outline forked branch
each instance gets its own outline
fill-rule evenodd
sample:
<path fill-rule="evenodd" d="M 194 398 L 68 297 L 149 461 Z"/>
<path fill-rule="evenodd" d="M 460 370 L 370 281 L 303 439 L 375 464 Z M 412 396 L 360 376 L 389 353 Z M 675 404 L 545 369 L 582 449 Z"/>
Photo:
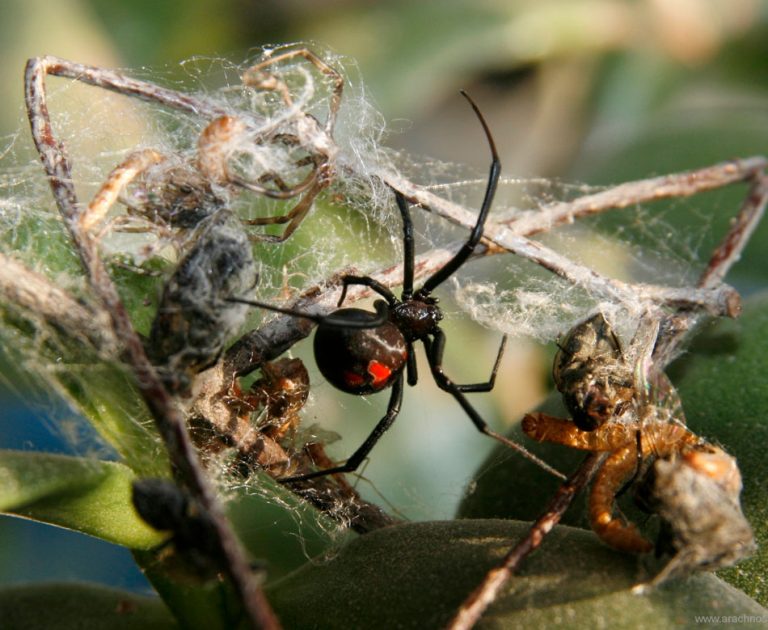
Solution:
<path fill-rule="evenodd" d="M 94 84 L 113 89 L 113 83 L 119 83 L 126 90 L 135 90 L 134 81 L 106 71 L 100 83 L 90 68 L 50 58 L 38 58 L 28 61 L 25 77 L 25 96 L 33 138 L 49 180 L 57 204 L 79 254 L 91 287 L 111 321 L 113 333 L 123 347 L 125 360 L 134 373 L 139 388 L 166 446 L 177 477 L 210 516 L 218 542 L 223 567 L 239 596 L 251 625 L 260 628 L 278 628 L 279 624 L 265 597 L 240 544 L 225 517 L 223 509 L 199 462 L 196 451 L 188 435 L 184 419 L 150 363 L 115 287 L 100 258 L 96 241 L 89 233 L 80 231 L 78 219 L 81 208 L 74 188 L 70 163 L 63 143 L 57 140 L 53 131 L 47 106 L 45 79 L 46 75 L 77 76 L 90 73 Z M 177 93 L 168 96 L 175 106 L 190 106 L 183 99 L 177 100 Z"/>

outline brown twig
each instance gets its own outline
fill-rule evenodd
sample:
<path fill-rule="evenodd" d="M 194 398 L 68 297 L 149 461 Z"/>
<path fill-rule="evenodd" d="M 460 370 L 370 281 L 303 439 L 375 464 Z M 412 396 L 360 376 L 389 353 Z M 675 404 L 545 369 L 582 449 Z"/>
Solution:
<path fill-rule="evenodd" d="M 711 255 L 708 263 L 698 280 L 697 287 L 705 290 L 726 285 L 721 284 L 730 269 L 739 259 L 750 238 L 764 214 L 768 198 L 768 176 L 764 173 L 756 173 L 752 178 L 752 184 L 738 214 L 733 219 L 729 230 Z M 700 321 L 703 313 L 694 309 L 680 309 L 662 320 L 663 333 L 653 350 L 653 362 L 658 370 L 663 370 L 677 355 L 677 350 Z M 740 300 L 737 294 L 731 301 L 729 316 L 736 317 L 740 312 Z"/>
<path fill-rule="evenodd" d="M 43 275 L 33 271 L 17 260 L 0 252 L 0 294 L 4 303 L 14 305 L 25 313 L 31 313 L 45 321 L 70 338 L 83 340 L 96 350 L 108 356 L 115 353 L 118 343 L 111 330 L 105 312 L 77 300 L 68 292 L 56 285 Z"/>
<path fill-rule="evenodd" d="M 123 346 L 125 360 L 133 371 L 140 391 L 154 419 L 159 432 L 166 446 L 177 476 L 208 513 L 214 525 L 225 570 L 241 600 L 247 616 L 253 626 L 261 628 L 279 628 L 279 623 L 253 573 L 243 550 L 228 522 L 212 487 L 208 482 L 187 432 L 184 419 L 158 377 L 149 361 L 116 289 L 99 256 L 96 241 L 87 233 L 81 232 L 78 225 L 80 207 L 72 181 L 71 168 L 63 143 L 55 139 L 46 102 L 45 77 L 48 73 L 74 77 L 111 90 L 116 82 L 122 86 L 121 92 L 131 91 L 135 82 L 116 73 L 77 64 L 62 65 L 58 59 L 48 57 L 32 59 L 28 62 L 25 77 L 25 96 L 33 138 L 49 180 L 57 204 L 77 249 L 92 288 L 110 319 L 115 336 Z M 160 87 L 160 97 L 168 96 L 176 107 L 187 105 L 176 93 L 167 96 Z"/>
<path fill-rule="evenodd" d="M 546 536 L 561 519 L 575 497 L 589 482 L 606 458 L 607 453 L 595 453 L 588 455 L 573 475 L 559 487 L 542 516 L 534 522 L 526 536 L 516 544 L 499 565 L 488 573 L 483 581 L 470 595 L 447 626 L 447 630 L 466 630 L 474 626 L 487 608 L 497 597 L 501 590 L 527 556 L 540 546 Z"/>
<path fill-rule="evenodd" d="M 601 192 L 585 195 L 570 201 L 542 204 L 538 209 L 496 224 L 499 230 L 506 228 L 514 235 L 527 237 L 550 230 L 559 225 L 571 223 L 576 219 L 614 209 L 619 209 L 666 198 L 691 196 L 703 192 L 735 183 L 751 180 L 768 166 L 768 160 L 760 155 L 743 159 L 728 161 L 699 169 L 619 184 Z M 472 225 L 472 220 L 467 221 L 465 209 L 410 182 L 398 174 L 382 173 L 381 177 L 387 184 L 403 193 L 410 200 L 459 225 Z M 492 241 L 497 238 L 492 227 L 488 226 L 483 234 Z"/>

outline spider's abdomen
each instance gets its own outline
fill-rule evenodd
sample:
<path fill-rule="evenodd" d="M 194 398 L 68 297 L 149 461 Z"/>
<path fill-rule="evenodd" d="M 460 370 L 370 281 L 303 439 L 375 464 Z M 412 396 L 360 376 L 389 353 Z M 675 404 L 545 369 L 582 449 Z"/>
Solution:
<path fill-rule="evenodd" d="M 351 394 L 363 395 L 377 392 L 390 386 L 404 368 L 407 356 L 406 342 L 400 330 L 390 321 L 378 327 L 358 329 L 320 323 L 315 335 L 314 346 L 315 359 L 319 369 L 328 382 L 338 389 Z M 348 308 L 336 311 L 333 315 L 338 315 L 349 321 L 373 321 L 378 315 L 361 309 Z"/>

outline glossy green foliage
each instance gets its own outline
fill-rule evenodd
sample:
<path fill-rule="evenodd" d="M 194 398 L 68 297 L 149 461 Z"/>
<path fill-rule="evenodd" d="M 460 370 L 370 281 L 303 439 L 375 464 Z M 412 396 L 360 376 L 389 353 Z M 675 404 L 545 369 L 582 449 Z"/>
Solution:
<path fill-rule="evenodd" d="M 0 451 L 0 511 L 78 531 L 118 544 L 137 549 L 149 549 L 162 543 L 166 537 L 151 528 L 138 517 L 131 502 L 131 484 L 136 475 L 124 464 L 41 453 L 13 451 Z"/>
<path fill-rule="evenodd" d="M 171 630 L 179 627 L 168 611 L 157 598 L 144 596 L 90 584 L 54 583 L 23 585 L 0 589 L 0 618 L 4 627 L 10 629 L 56 628 L 60 630 L 94 630 L 108 628 L 115 630 Z"/>
<path fill-rule="evenodd" d="M 323 565 L 309 565 L 267 590 L 286 627 L 381 628 L 443 628 L 462 602 L 528 528 L 526 523 L 496 520 L 462 520 L 401 525 L 379 531 L 356 540 Z M 484 628 L 507 628 L 562 627 L 587 629 L 604 626 L 616 628 L 646 627 L 671 628 L 695 624 L 695 615 L 764 615 L 765 609 L 712 575 L 702 575 L 666 586 L 647 596 L 633 595 L 629 589 L 645 574 L 635 558 L 615 552 L 600 544 L 591 532 L 560 526 L 551 533 L 543 547 L 527 560 L 521 574 L 512 578 L 497 601 L 493 603 L 479 625 Z"/>

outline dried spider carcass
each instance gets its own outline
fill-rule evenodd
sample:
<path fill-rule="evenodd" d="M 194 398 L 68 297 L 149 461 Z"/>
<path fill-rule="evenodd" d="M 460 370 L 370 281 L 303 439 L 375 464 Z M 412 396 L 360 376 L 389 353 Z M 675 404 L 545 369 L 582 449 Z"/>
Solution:
<path fill-rule="evenodd" d="M 663 525 L 657 548 L 658 553 L 673 553 L 671 561 L 650 584 L 655 585 L 673 575 L 684 575 L 693 571 L 730 566 L 755 550 L 752 533 L 739 505 L 741 479 L 734 459 L 680 425 L 672 423 L 610 423 L 590 432 L 579 430 L 572 421 L 537 413 L 524 416 L 523 429 L 528 436 L 539 441 L 547 441 L 583 450 L 611 453 L 596 474 L 589 497 L 589 517 L 593 531 L 612 548 L 629 553 L 647 553 L 654 550 L 654 544 L 642 535 L 637 527 L 617 514 L 616 498 L 636 471 L 639 461 L 649 468 L 640 482 L 645 508 L 662 519 Z"/>
<path fill-rule="evenodd" d="M 554 377 L 574 420 L 557 418 L 541 413 L 525 415 L 522 430 L 532 439 L 560 444 L 581 450 L 610 453 L 595 475 L 589 498 L 589 518 L 593 531 L 610 547 L 628 553 L 649 553 L 655 546 L 619 514 L 616 501 L 628 482 L 637 484 L 644 508 L 662 519 L 664 525 L 657 549 L 659 553 L 673 552 L 675 556 L 651 583 L 656 585 L 671 575 L 733 564 L 753 550 L 752 534 L 739 506 L 741 479 L 734 459 L 690 431 L 685 425 L 679 395 L 662 371 L 632 369 L 645 356 L 650 356 L 656 343 L 655 334 L 647 337 L 648 326 L 639 326 L 629 355 L 622 353 L 618 340 L 605 318 L 599 313 L 574 327 L 566 337 L 555 360 Z M 646 384 L 636 383 L 637 378 L 648 379 Z M 722 502 L 714 506 L 716 495 Z"/>
<path fill-rule="evenodd" d="M 277 200 L 300 199 L 287 214 L 243 220 L 248 225 L 288 224 L 281 236 L 260 235 L 255 239 L 282 241 L 290 236 L 310 209 L 316 197 L 334 178 L 336 147 L 332 137 L 343 90 L 343 77 L 311 51 L 301 48 L 266 57 L 243 73 L 243 97 L 250 108 L 262 104 L 270 111 L 253 112 L 245 107 L 234 109 L 231 104 L 200 100 L 183 93 L 129 78 L 117 72 L 50 57 L 29 60 L 28 75 L 47 74 L 62 76 L 210 119 L 200 133 L 194 152 L 142 149 L 132 152 L 110 173 L 87 209 L 78 216 L 80 230 L 91 233 L 103 221 L 115 203 L 121 202 L 132 217 L 146 223 L 142 230 L 163 233 L 192 228 L 224 207 L 230 207 L 234 193 L 244 189 Z M 308 70 L 300 70 L 306 84 L 298 99 L 280 71 L 270 72 L 272 67 L 279 68 L 297 58 L 307 61 L 330 82 L 327 118 L 322 124 L 308 109 L 307 99 L 314 94 L 314 80 Z M 276 93 L 278 103 L 265 105 L 252 92 Z M 125 217 L 107 227 L 127 223 Z"/>
<path fill-rule="evenodd" d="M 614 414 L 590 430 L 581 429 L 575 421 L 553 417 L 542 413 L 527 414 L 523 420 L 522 429 L 531 438 L 584 450 L 610 453 L 595 476 L 589 498 L 589 519 L 593 530 L 604 542 L 615 549 L 629 553 L 646 553 L 654 550 L 654 545 L 642 535 L 635 525 L 618 516 L 616 501 L 628 480 L 636 484 L 644 509 L 659 516 L 663 522 L 662 534 L 656 547 L 658 553 L 673 553 L 674 557 L 651 584 L 657 584 L 671 575 L 682 575 L 698 569 L 710 569 L 731 565 L 751 552 L 754 547 L 751 530 L 739 506 L 741 479 L 735 460 L 720 449 L 708 443 L 685 427 L 679 397 L 666 376 L 658 372 L 649 391 L 627 385 L 617 389 L 626 408 L 620 416 Z M 613 357 L 620 362 L 615 373 L 608 369 L 611 361 L 597 362 L 599 370 L 584 370 L 590 386 L 611 384 L 614 375 L 629 376 L 620 356 Z M 593 350 L 606 344 L 604 336 L 591 334 L 596 330 L 611 332 L 602 316 L 594 316 L 576 328 L 594 342 Z M 584 356 L 599 357 L 585 345 L 577 348 Z M 616 401 L 608 400 L 602 408 L 617 408 Z M 611 341 L 608 346 L 611 351 L 606 357 L 619 347 Z M 603 375 L 604 379 L 595 378 L 595 373 Z M 607 339 L 616 340 L 611 333 Z"/>
<path fill-rule="evenodd" d="M 261 375 L 245 392 L 236 380 L 227 391 L 212 396 L 204 395 L 199 399 L 193 412 L 192 430 L 196 443 L 210 456 L 217 456 L 226 450 L 231 451 L 234 460 L 233 467 L 246 478 L 256 467 L 277 478 L 300 465 L 292 444 L 301 421 L 300 412 L 309 397 L 309 375 L 301 360 L 284 358 L 271 362 L 264 362 L 260 367 Z"/>
<path fill-rule="evenodd" d="M 308 398 L 310 387 L 308 371 L 300 359 L 283 358 L 260 365 L 261 376 L 244 392 L 236 381 L 226 394 L 218 394 L 214 402 L 203 396 L 197 401 L 190 427 L 194 440 L 209 460 L 229 460 L 228 467 L 234 474 L 247 478 L 257 470 L 262 470 L 279 481 L 288 476 L 305 474 L 317 468 L 332 466 L 332 461 L 326 452 L 328 432 L 316 432 L 312 426 L 302 432 L 300 414 Z M 293 484 L 288 487 L 296 494 L 341 523 L 361 533 L 391 524 L 395 521 L 380 508 L 364 500 L 340 473 Z"/>
<path fill-rule="evenodd" d="M 144 149 L 132 153 L 111 172 L 79 219 L 80 230 L 91 232 L 104 220 L 113 205 L 119 201 L 127 208 L 129 215 L 147 221 L 146 231 L 163 231 L 194 228 L 228 204 L 225 188 L 228 184 L 226 165 L 237 146 L 237 142 L 245 131 L 244 123 L 230 116 L 222 116 L 209 123 L 199 136 L 195 158 L 186 159 L 181 155 L 168 155 L 152 149 Z M 129 222 L 126 217 L 108 222 L 106 229 Z"/>

